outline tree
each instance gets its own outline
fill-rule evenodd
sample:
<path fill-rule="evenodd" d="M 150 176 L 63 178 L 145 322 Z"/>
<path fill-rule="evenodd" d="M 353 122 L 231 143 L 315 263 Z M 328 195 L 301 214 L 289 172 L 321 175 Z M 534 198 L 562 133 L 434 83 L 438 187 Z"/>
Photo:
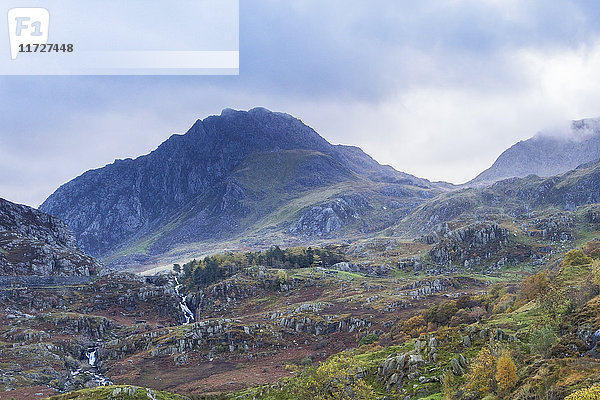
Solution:
<path fill-rule="evenodd" d="M 496 371 L 496 381 L 501 394 L 506 394 L 515 386 L 518 381 L 518 377 L 516 373 L 516 367 L 514 362 L 509 352 L 508 351 L 504 351 L 499 359 L 498 359 Z"/>
<path fill-rule="evenodd" d="M 307 266 L 311 266 L 313 264 L 314 258 L 314 252 L 312 248 L 313 247 L 308 247 L 306 251 L 306 261 L 305 265 Z"/>
<path fill-rule="evenodd" d="M 528 301 L 532 300 L 537 299 L 541 296 L 547 291 L 550 284 L 550 280 L 548 276 L 546 271 L 541 271 L 536 274 L 523 279 L 520 286 L 520 297 Z"/>
<path fill-rule="evenodd" d="M 453 373 L 448 371 L 444 374 L 442 383 L 443 389 L 443 396 L 444 400 L 453 400 L 457 398 L 457 384 L 456 379 Z"/>
<path fill-rule="evenodd" d="M 537 329 L 532 333 L 530 341 L 530 346 L 533 352 L 540 355 L 544 357 L 548 355 L 552 347 L 556 342 L 558 338 L 554 330 L 551 326 L 546 325 L 540 329 Z"/>
<path fill-rule="evenodd" d="M 496 362 L 495 358 L 487 347 L 483 347 L 472 362 L 471 370 L 466 377 L 466 383 L 465 387 L 467 391 L 477 393 L 483 396 L 493 392 L 495 381 L 495 366 Z"/>
<path fill-rule="evenodd" d="M 318 267 L 322 265 L 322 261 L 320 256 L 318 254 L 314 254 L 313 257 L 312 267 Z"/>
<path fill-rule="evenodd" d="M 181 265 L 179 264 L 174 264 L 173 267 L 173 271 L 177 273 L 178 275 L 181 271 Z"/>

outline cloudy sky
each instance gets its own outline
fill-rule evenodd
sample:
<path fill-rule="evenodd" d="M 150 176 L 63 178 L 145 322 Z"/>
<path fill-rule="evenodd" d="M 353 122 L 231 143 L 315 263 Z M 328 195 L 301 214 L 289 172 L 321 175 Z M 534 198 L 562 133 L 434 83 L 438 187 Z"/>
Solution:
<path fill-rule="evenodd" d="M 103 166 L 117 158 L 134 157 L 151 151 L 171 134 L 185 132 L 196 119 L 219 113 L 225 107 L 244 109 L 260 106 L 298 116 L 332 143 L 357 145 L 379 161 L 400 170 L 430 179 L 462 183 L 489 166 L 504 149 L 544 128 L 555 127 L 568 120 L 600 116 L 600 6 L 596 1 L 494 0 L 399 1 L 360 0 L 242 0 L 240 6 L 240 76 L 156 77 L 0 77 L 0 197 L 36 207 L 61 184 L 89 169 Z"/>

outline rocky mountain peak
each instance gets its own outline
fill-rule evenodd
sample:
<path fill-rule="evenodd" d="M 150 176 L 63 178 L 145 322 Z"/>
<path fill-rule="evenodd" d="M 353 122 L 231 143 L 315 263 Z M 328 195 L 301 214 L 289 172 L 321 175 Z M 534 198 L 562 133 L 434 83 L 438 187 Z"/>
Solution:
<path fill-rule="evenodd" d="M 151 153 L 133 160 L 122 160 L 98 169 L 89 171 L 62 186 L 43 203 L 40 209 L 64 220 L 72 229 L 80 246 L 94 256 L 102 257 L 130 246 L 144 253 L 163 252 L 183 243 L 240 235 L 243 231 L 294 199 L 307 196 L 305 201 L 299 201 L 273 218 L 275 225 L 267 228 L 289 236 L 291 226 L 314 206 L 327 209 L 326 205 L 345 195 L 357 194 L 356 183 L 361 182 L 361 191 L 368 190 L 370 196 L 380 196 L 379 184 L 396 185 L 385 202 L 393 201 L 396 214 L 388 217 L 394 220 L 437 190 L 429 181 L 399 172 L 388 166 L 382 166 L 357 147 L 333 146 L 308 125 L 288 114 L 270 111 L 264 108 L 254 108 L 248 111 L 225 109 L 220 114 L 196 121 L 186 134 L 172 136 Z M 355 219 L 344 218 L 340 220 L 352 224 Z M 329 192 L 310 193 L 329 187 Z M 344 230 L 337 224 L 335 234 Z"/>
<path fill-rule="evenodd" d="M 571 170 L 582 164 L 600 159 L 600 118 L 573 121 L 566 127 L 543 131 L 528 140 L 521 141 L 512 146 L 501 154 L 491 167 L 484 171 L 465 185 L 477 187 L 486 186 L 501 180 L 514 177 L 525 177 L 532 174 L 541 177 L 548 177 L 561 174 Z"/>

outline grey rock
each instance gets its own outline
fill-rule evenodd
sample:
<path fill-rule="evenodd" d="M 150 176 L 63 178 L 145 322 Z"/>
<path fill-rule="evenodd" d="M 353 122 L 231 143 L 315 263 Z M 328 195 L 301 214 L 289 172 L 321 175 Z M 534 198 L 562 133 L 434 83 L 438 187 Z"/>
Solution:
<path fill-rule="evenodd" d="M 466 184 L 470 186 L 484 186 L 505 179 L 515 177 L 525 177 L 532 174 L 542 177 L 548 177 L 560 174 L 574 169 L 580 165 L 600 159 L 600 119 L 585 119 L 572 122 L 569 127 L 565 127 L 561 135 L 551 134 L 542 132 L 530 139 L 517 143 L 502 153 L 492 166 Z"/>
<path fill-rule="evenodd" d="M 87 276 L 96 274 L 101 268 L 100 264 L 77 248 L 75 240 L 66 224 L 57 218 L 26 206 L 15 204 L 0 198 L 0 275 L 9 276 L 45 277 L 56 276 L 64 277 Z"/>

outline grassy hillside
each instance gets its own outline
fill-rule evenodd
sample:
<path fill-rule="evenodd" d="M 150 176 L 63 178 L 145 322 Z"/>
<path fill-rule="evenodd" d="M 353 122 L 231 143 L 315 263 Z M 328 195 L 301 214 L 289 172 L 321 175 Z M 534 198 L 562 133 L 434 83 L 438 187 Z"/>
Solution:
<path fill-rule="evenodd" d="M 152 389 L 120 385 L 118 386 L 111 386 L 80 390 L 61 395 L 53 396 L 46 399 L 48 400 L 188 400 L 190 398 L 162 391 L 157 391 Z"/>

